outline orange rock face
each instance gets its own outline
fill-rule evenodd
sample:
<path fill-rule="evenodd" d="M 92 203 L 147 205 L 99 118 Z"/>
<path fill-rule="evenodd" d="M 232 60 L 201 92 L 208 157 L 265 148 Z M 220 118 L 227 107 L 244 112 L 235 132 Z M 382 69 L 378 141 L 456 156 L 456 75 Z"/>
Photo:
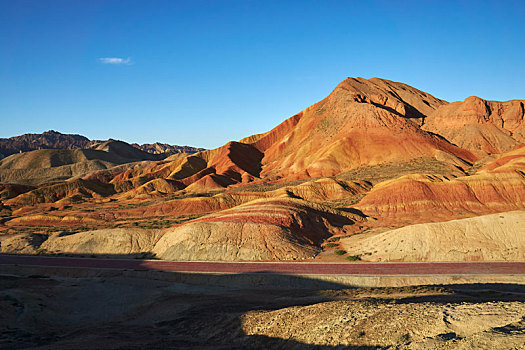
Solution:
<path fill-rule="evenodd" d="M 453 179 L 429 175 L 409 175 L 377 185 L 363 199 L 356 207 L 368 215 L 393 222 L 407 223 L 440 221 L 468 216 L 507 211 L 525 208 L 525 176 L 519 172 L 509 172 L 507 173 L 487 173 Z"/>
<path fill-rule="evenodd" d="M 489 101 L 473 96 L 462 102 L 455 102 L 440 107 L 428 116 L 422 129 L 440 134 L 449 141 L 480 156 L 497 153 L 506 152 L 525 142 L 525 101 L 516 100 L 504 102 Z"/>
<path fill-rule="evenodd" d="M 216 149 L 165 158 L 143 152 L 122 142 L 110 141 L 95 145 L 89 150 L 43 150 L 13 155 L 0 161 L 0 200 L 0 244 L 3 235 L 36 230 L 47 235 L 57 227 L 70 227 L 71 232 L 89 229 L 115 229 L 114 234 L 126 229 L 153 230 L 161 236 L 153 252 L 162 258 L 173 259 L 261 260 L 276 259 L 306 259 L 316 255 L 323 240 L 337 234 L 336 239 L 370 228 L 379 228 L 448 220 L 525 208 L 525 145 L 524 101 L 495 102 L 471 97 L 462 102 L 448 103 L 407 85 L 382 79 L 346 78 L 324 99 L 289 118 L 270 131 L 228 143 Z"/>
<path fill-rule="evenodd" d="M 217 149 L 198 153 L 170 161 L 144 162 L 139 166 L 127 167 L 120 173 L 115 174 L 114 170 L 100 171 L 85 178 L 105 179 L 114 184 L 116 193 L 130 191 L 152 180 L 160 178 L 181 181 L 186 192 L 198 193 L 222 189 L 232 185 L 250 183 L 256 181 L 290 181 L 315 177 L 335 176 L 343 172 L 360 167 L 392 162 L 405 162 L 415 158 L 425 157 L 445 162 L 463 170 L 478 158 L 470 151 L 456 147 L 439 137 L 421 129 L 420 125 L 424 118 L 446 102 L 404 84 L 378 79 L 349 78 L 340 83 L 328 97 L 288 119 L 269 132 L 248 137 L 238 142 L 231 142 Z M 177 186 L 175 192 L 181 189 Z"/>
<path fill-rule="evenodd" d="M 271 180 L 281 178 L 293 179 L 323 176 L 333 176 L 345 171 L 359 167 L 387 162 L 405 161 L 418 157 L 438 157 L 443 153 L 447 155 L 459 165 L 474 161 L 476 157 L 470 152 L 454 146 L 438 137 L 420 129 L 419 124 L 424 115 L 445 103 L 427 94 L 403 84 L 377 79 L 348 78 L 340 84 L 336 88 L 327 98 L 297 114 L 268 133 L 245 139 L 263 152 L 261 177 Z"/>
<path fill-rule="evenodd" d="M 474 175 L 455 178 L 448 178 L 441 176 L 417 174 L 405 176 L 377 184 L 356 206 L 366 214 L 392 222 L 423 222 L 442 221 L 469 216 L 508 211 L 525 208 L 525 147 L 523 146 L 501 155 L 496 159 L 486 165 Z"/>

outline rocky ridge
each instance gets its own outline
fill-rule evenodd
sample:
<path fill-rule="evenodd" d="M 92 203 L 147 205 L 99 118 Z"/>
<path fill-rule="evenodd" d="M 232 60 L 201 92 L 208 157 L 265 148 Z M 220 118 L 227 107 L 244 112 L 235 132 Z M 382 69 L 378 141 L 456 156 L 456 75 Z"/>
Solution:
<path fill-rule="evenodd" d="M 145 152 L 123 142 L 111 140 L 92 144 L 88 150 L 39 150 L 13 155 L 0 161 L 1 196 L 0 243 L 16 236 L 15 242 L 33 242 L 32 234 L 47 234 L 49 248 L 34 247 L 58 254 L 83 254 L 77 247 L 85 247 L 86 254 L 106 253 L 120 244 L 118 239 L 104 240 L 104 236 L 120 235 L 123 228 L 161 231 L 154 244 L 151 240 L 145 252 L 164 259 L 235 260 L 343 259 L 350 257 L 339 241 L 366 232 L 377 233 L 418 223 L 440 222 L 525 209 L 525 148 L 520 145 L 523 140 L 523 101 L 495 102 L 472 97 L 463 102 L 449 103 L 405 84 L 380 79 L 346 78 L 324 99 L 289 118 L 270 131 L 228 143 L 221 147 L 189 154 L 178 153 L 169 157 Z M 498 240 L 496 233 L 487 241 L 481 259 L 511 259 L 516 256 L 509 250 L 497 255 L 498 244 L 489 245 L 489 240 Z M 59 251 L 51 249 L 55 231 L 72 226 L 72 235 L 62 238 Z M 17 252 L 24 244 L 11 244 L 11 248 L 1 243 L 3 252 Z M 420 244 L 413 259 L 423 259 L 425 255 Z M 468 224 L 474 235 L 481 234 L 481 226 Z M 89 233 L 94 231 L 101 246 L 95 244 Z M 458 254 L 450 259 L 470 259 L 469 255 Z M 165 148 L 159 144 L 152 147 L 160 151 Z M 373 258 L 359 253 L 361 259 Z"/>

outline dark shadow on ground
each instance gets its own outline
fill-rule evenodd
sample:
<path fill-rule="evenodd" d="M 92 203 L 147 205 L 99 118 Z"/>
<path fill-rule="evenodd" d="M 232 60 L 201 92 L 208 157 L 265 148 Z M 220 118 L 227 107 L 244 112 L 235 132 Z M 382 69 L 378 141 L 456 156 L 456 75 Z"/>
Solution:
<path fill-rule="evenodd" d="M 464 284 L 441 286 L 372 288 L 358 288 L 336 283 L 293 275 L 269 273 L 219 274 L 148 271 L 141 269 L 142 260 L 133 260 L 138 268 L 124 271 L 95 269 L 85 272 L 66 268 L 51 270 L 0 265 L 0 310 L 4 310 L 0 324 L 0 349 L 38 348 L 43 349 L 308 349 L 381 349 L 377 344 L 356 344 L 348 346 L 331 346 L 306 344 L 296 340 L 246 334 L 243 330 L 243 314 L 261 310 L 275 310 L 297 306 L 306 306 L 337 300 L 366 300 L 372 305 L 382 303 L 441 303 L 513 301 L 525 302 L 525 285 L 509 284 Z M 51 322 L 72 316 L 87 320 L 79 324 L 63 324 L 55 327 Z M 113 311 L 120 298 L 127 301 L 121 310 Z M 133 280 L 129 285 L 123 282 L 123 290 L 115 291 L 124 278 Z M 38 296 L 36 304 L 29 302 L 27 295 Z M 93 310 L 100 310 L 93 319 Z M 367 294 L 374 297 L 363 298 Z"/>

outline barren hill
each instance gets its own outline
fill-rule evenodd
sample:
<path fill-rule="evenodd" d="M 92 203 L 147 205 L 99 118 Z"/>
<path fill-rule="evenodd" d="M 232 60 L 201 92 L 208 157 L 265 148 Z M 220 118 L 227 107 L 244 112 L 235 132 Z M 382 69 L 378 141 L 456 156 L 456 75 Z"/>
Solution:
<path fill-rule="evenodd" d="M 523 261 L 525 257 L 525 211 L 521 210 L 444 222 L 418 224 L 376 234 L 371 233 L 354 236 L 343 240 L 343 247 L 353 254 L 362 256 L 362 259 L 373 261 L 422 261 L 503 260 L 514 260 Z"/>
<path fill-rule="evenodd" d="M 144 144 L 140 145 L 135 143 L 130 145 L 143 151 L 154 154 L 174 154 L 181 153 L 190 154 L 206 150 L 204 148 L 200 148 L 189 146 L 185 146 L 171 145 L 157 142 L 152 144 Z"/>
<path fill-rule="evenodd" d="M 455 102 L 440 107 L 431 113 L 425 120 L 424 129 L 439 134 L 456 145 L 469 150 L 479 156 L 509 151 L 521 144 L 525 143 L 525 100 L 516 100 L 504 102 L 494 101 L 487 101 L 475 96 L 471 96 L 462 102 Z"/>
<path fill-rule="evenodd" d="M 290 178 L 304 178 L 320 176 L 332 176 L 362 166 L 367 166 L 390 162 L 406 162 L 419 157 L 424 157 L 463 167 L 475 160 L 475 156 L 468 151 L 459 148 L 434 135 L 420 129 L 419 125 L 424 117 L 446 102 L 437 99 L 430 95 L 403 84 L 375 78 L 368 80 L 361 78 L 348 78 L 338 85 L 328 97 L 287 120 L 267 133 L 247 138 L 241 141 L 253 144 L 263 154 L 261 177 L 269 179 Z"/>
<path fill-rule="evenodd" d="M 15 154 L 0 160 L 0 181 L 6 183 L 31 184 L 39 184 L 59 180 L 64 180 L 88 174 L 103 169 L 113 168 L 117 165 L 147 160 L 156 160 L 158 156 L 137 149 L 123 142 L 110 140 L 98 145 L 95 149 L 74 149 L 70 150 L 46 149 Z"/>
<path fill-rule="evenodd" d="M 127 181 L 133 184 L 141 182 L 138 178 L 152 180 L 158 178 L 181 181 L 187 192 L 203 192 L 225 188 L 229 186 L 254 182 L 291 181 L 315 177 L 334 176 L 357 168 L 398 163 L 408 163 L 416 159 L 437 165 L 447 174 L 461 172 L 470 167 L 477 157 L 469 151 L 451 144 L 442 138 L 421 129 L 420 125 L 425 117 L 446 102 L 406 85 L 376 78 L 368 80 L 360 78 L 349 78 L 340 83 L 328 97 L 288 119 L 268 133 L 248 137 L 238 142 L 231 142 L 217 149 L 197 153 L 185 158 L 179 158 L 116 176 L 112 181 Z"/>
<path fill-rule="evenodd" d="M 411 233 L 391 229 L 410 225 L 464 219 L 466 224 L 440 224 L 445 233 L 432 233 L 426 239 L 439 235 L 453 239 L 452 232 L 462 232 L 480 244 L 480 259 L 511 259 L 517 256 L 510 251 L 500 252 L 502 245 L 521 244 L 519 240 L 504 243 L 497 226 L 489 236 L 480 238 L 477 216 L 525 209 L 525 156 L 522 101 L 499 102 L 470 98 L 463 102 L 448 103 L 405 84 L 381 79 L 346 78 L 324 99 L 289 118 L 268 132 L 229 142 L 221 147 L 189 154 L 179 153 L 170 156 L 145 152 L 135 146 L 114 140 L 91 142 L 88 149 L 64 150 L 39 150 L 12 155 L 0 161 L 0 247 L 7 252 L 35 251 L 45 249 L 53 253 L 108 254 L 113 250 L 123 254 L 153 254 L 162 259 L 239 260 L 326 259 L 340 261 L 353 252 L 371 253 L 353 245 L 344 250 L 347 239 L 358 242 L 362 232 L 391 232 L 377 236 L 394 246 L 398 240 L 409 243 Z M 373 237 L 362 246 L 378 245 L 372 256 L 383 259 L 399 259 Z M 441 259 L 425 251 L 423 245 L 415 245 L 410 259 Z M 502 227 L 513 231 L 514 215 L 503 215 Z M 160 143 L 141 147 L 158 154 L 169 148 Z M 443 255 L 448 259 L 471 259 L 471 254 Z M 56 232 L 70 227 L 71 233 L 60 237 Z"/>

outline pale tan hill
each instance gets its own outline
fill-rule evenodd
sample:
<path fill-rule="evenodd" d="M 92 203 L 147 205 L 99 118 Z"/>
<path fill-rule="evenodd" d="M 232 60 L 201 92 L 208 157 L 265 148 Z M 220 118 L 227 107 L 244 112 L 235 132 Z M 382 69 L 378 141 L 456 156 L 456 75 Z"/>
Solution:
<path fill-rule="evenodd" d="M 4 235 L 0 235 L 0 253 L 15 254 L 36 254 L 40 246 L 47 238 L 47 236 L 42 234 L 20 233 L 16 233 L 14 234 Z"/>
<path fill-rule="evenodd" d="M 77 149 L 75 150 L 64 150 L 46 149 L 44 150 L 38 150 L 22 153 L 12 155 L 0 161 L 0 169 L 36 169 L 49 168 L 96 160 L 109 163 L 117 163 L 117 160 L 108 153 L 98 151 Z"/>
<path fill-rule="evenodd" d="M 379 233 L 370 232 L 341 239 L 342 246 L 351 255 L 359 255 L 363 260 L 372 261 L 480 261 L 521 261 L 525 260 L 525 210 L 488 215 L 444 222 L 419 224 Z"/>
<path fill-rule="evenodd" d="M 12 169 L 0 169 L 0 182 L 5 183 L 31 185 L 40 185 L 56 181 L 64 181 L 75 177 L 79 177 L 105 169 L 113 168 L 116 164 L 97 160 L 90 160 L 90 161 L 75 163 L 56 167 L 44 168 Z"/>
<path fill-rule="evenodd" d="M 103 255 L 138 255 L 150 252 L 163 233 L 159 230 L 147 230 L 134 228 L 134 229 L 127 228 L 125 229 L 120 228 L 116 229 L 112 229 L 89 231 L 71 234 L 60 234 L 49 237 L 39 248 L 55 253 L 62 253 L 83 254 L 88 255 L 92 254 Z"/>
<path fill-rule="evenodd" d="M 514 100 L 505 102 L 493 101 L 487 101 L 475 96 L 471 96 L 462 102 L 456 102 L 441 106 L 426 118 L 422 129 L 437 133 L 456 145 L 469 150 L 480 156 L 497 153 L 507 152 L 525 142 L 525 101 Z"/>
<path fill-rule="evenodd" d="M 99 255 L 116 255 L 141 256 L 145 254 L 149 254 L 158 240 L 164 234 L 159 230 L 149 230 L 136 228 L 130 229 L 131 228 L 124 229 L 119 228 L 115 229 L 106 229 L 73 233 L 63 231 L 47 235 L 39 234 L 23 233 L 7 235 L 0 235 L 0 252 L 12 254 L 34 254 L 38 252 L 55 253 L 62 253 L 86 255 L 98 254 Z M 38 223 L 42 224 L 46 218 L 41 218 Z"/>
<path fill-rule="evenodd" d="M 0 182 L 35 185 L 39 185 L 48 182 L 65 180 L 90 174 L 119 165 L 148 160 L 154 160 L 159 156 L 146 153 L 120 141 L 109 141 L 98 145 L 95 149 L 85 149 L 63 150 L 47 149 L 15 154 L 0 160 Z"/>

